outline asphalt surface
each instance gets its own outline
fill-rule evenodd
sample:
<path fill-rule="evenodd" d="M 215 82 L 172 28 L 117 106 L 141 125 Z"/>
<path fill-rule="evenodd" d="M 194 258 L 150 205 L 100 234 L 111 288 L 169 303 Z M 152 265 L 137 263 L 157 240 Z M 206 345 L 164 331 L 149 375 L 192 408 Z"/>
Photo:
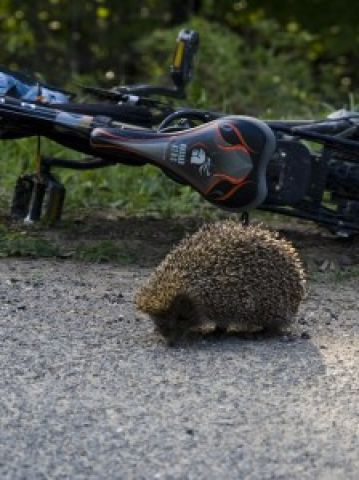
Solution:
<path fill-rule="evenodd" d="M 357 479 L 359 470 L 359 404 L 358 277 L 339 283 L 317 282 L 311 285 L 311 291 L 289 335 L 245 337 L 236 336 L 199 338 L 169 348 L 155 332 L 150 321 L 135 311 L 132 300 L 135 289 L 150 270 L 109 265 L 90 265 L 59 261 L 21 260 L 7 259 L 0 262 L 0 479 L 7 479 L 226 479 L 274 480 L 285 479 Z"/>

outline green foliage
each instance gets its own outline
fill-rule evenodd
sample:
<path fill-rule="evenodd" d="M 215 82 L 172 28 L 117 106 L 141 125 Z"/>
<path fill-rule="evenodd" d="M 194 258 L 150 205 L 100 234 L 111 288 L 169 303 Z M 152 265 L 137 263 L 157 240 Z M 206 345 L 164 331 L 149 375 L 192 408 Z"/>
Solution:
<path fill-rule="evenodd" d="M 194 192 L 188 187 L 180 187 L 164 176 L 159 170 L 149 166 L 139 168 L 135 168 L 119 165 L 108 169 L 79 173 L 68 172 L 60 174 L 67 188 L 70 207 L 106 207 L 121 209 L 130 213 L 138 212 L 159 213 L 163 215 L 180 214 L 185 214 L 193 211 L 195 207 L 205 208 L 204 202 L 200 198 L 198 194 Z"/>
<path fill-rule="evenodd" d="M 172 0 L 168 2 L 161 0 L 84 0 L 80 1 L 66 0 L 0 0 L 0 30 L 3 40 L 0 55 L 0 62 L 10 67 L 43 74 L 46 79 L 62 84 L 69 82 L 74 76 L 91 74 L 94 78 L 105 83 L 138 82 L 140 70 L 135 44 L 140 37 L 145 41 L 153 30 L 160 28 L 166 30 L 188 22 L 193 15 L 218 24 L 233 32 L 252 48 L 264 41 L 275 50 L 281 43 L 284 47 L 302 54 L 302 61 L 308 61 L 320 74 L 323 64 L 333 68 L 325 73 L 339 79 L 339 88 L 344 92 L 351 90 L 358 80 L 358 61 L 357 52 L 359 45 L 359 3 L 319 0 L 286 1 L 278 0 L 220 0 Z M 325 83 L 331 83 L 333 79 L 327 76 Z M 206 35 L 212 34 L 207 30 Z"/>
<path fill-rule="evenodd" d="M 121 252 L 116 244 L 110 241 L 101 241 L 103 242 L 98 242 L 92 245 L 79 245 L 76 249 L 74 253 L 74 257 L 80 260 L 95 263 L 100 263 L 111 262 L 130 264 L 135 260 L 131 256 L 126 253 Z"/>
<path fill-rule="evenodd" d="M 67 258 L 71 258 L 82 261 L 96 263 L 113 262 L 123 264 L 133 263 L 135 257 L 130 252 L 121 250 L 120 247 L 111 241 L 100 241 L 77 245 L 71 252 L 65 250 L 58 245 L 44 238 L 44 231 L 40 229 L 34 230 L 31 229 L 27 230 L 9 229 L 0 224 L 0 257 L 26 257 L 47 258 L 52 257 Z"/>
<path fill-rule="evenodd" d="M 217 2 L 213 0 L 201 0 L 200 14 L 206 18 L 217 21 L 228 26 L 246 39 L 250 39 L 252 28 L 261 23 L 263 19 L 275 20 L 284 35 L 292 34 L 294 48 L 297 47 L 296 38 L 309 33 L 310 37 L 307 47 L 303 52 L 305 59 L 320 73 L 323 65 L 329 66 L 327 75 L 324 79 L 324 86 L 338 80 L 338 89 L 345 93 L 354 88 L 358 81 L 358 60 L 357 53 L 359 45 L 359 25 L 357 20 L 359 15 L 359 2 L 343 2 L 339 0 L 303 0 L 299 2 L 295 0 L 270 0 L 266 1 L 260 0 L 221 0 L 221 8 L 217 8 Z M 270 38 L 270 42 L 275 41 L 274 37 Z"/>
<path fill-rule="evenodd" d="M 359 267 L 357 267 L 353 266 L 346 269 L 339 270 L 335 272 L 335 280 L 339 282 L 342 281 L 351 279 L 359 277 Z"/>
<path fill-rule="evenodd" d="M 126 80 L 133 70 L 131 44 L 136 37 L 150 31 L 154 26 L 165 25 L 174 20 L 165 0 L 130 0 L 83 0 L 79 1 L 69 0 L 0 0 L 0 30 L 3 38 L 8 40 L 1 45 L 0 62 L 12 68 L 19 68 L 26 71 L 42 73 L 49 80 L 63 84 L 75 75 L 91 73 L 98 78 L 106 79 L 106 72 L 110 72 L 109 79 Z"/>
<path fill-rule="evenodd" d="M 312 38 L 308 32 L 283 32 L 276 20 L 266 19 L 258 20 L 251 28 L 249 39 L 239 35 L 225 26 L 194 17 L 187 25 L 199 31 L 202 39 L 194 79 L 189 89 L 189 104 L 234 113 L 249 114 L 264 117 L 293 117 L 318 115 L 328 108 L 324 103 L 324 98 L 335 99 L 343 104 L 348 96 L 338 94 L 335 82 L 327 82 L 326 98 L 318 87 L 318 79 L 314 76 L 311 64 L 305 54 L 309 48 Z M 143 75 L 147 72 L 157 81 L 164 81 L 167 66 L 170 61 L 170 52 L 178 27 L 167 30 L 156 30 L 148 37 L 139 41 L 137 45 L 138 52 L 145 52 L 142 57 Z"/>
<path fill-rule="evenodd" d="M 333 271 L 319 272 L 318 271 L 310 273 L 310 279 L 316 281 L 329 281 L 337 283 L 341 283 L 347 281 L 353 280 L 359 277 L 359 266 L 352 266 L 345 268 L 337 268 Z"/>

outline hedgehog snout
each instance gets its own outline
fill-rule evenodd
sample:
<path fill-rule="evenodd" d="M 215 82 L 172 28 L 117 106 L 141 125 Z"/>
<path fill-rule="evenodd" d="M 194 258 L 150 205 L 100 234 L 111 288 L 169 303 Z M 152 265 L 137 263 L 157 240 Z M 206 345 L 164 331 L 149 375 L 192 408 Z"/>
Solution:
<path fill-rule="evenodd" d="M 167 336 L 175 334 L 175 336 L 183 333 L 188 330 L 201 324 L 203 315 L 197 301 L 185 293 L 181 293 L 174 297 L 171 303 L 166 310 L 155 315 L 152 315 L 155 325 L 162 335 Z"/>

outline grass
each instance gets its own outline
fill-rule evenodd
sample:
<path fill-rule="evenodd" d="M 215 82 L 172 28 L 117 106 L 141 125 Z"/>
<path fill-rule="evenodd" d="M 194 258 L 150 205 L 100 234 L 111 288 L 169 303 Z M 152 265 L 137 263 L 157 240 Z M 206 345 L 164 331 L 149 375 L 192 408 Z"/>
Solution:
<path fill-rule="evenodd" d="M 337 271 L 333 273 L 333 276 L 335 281 L 340 282 L 351 279 L 355 278 L 359 278 L 359 266 L 354 266 L 341 270 L 337 270 Z"/>
<path fill-rule="evenodd" d="M 12 231 L 0 224 L 0 257 L 52 257 L 61 255 L 58 247 L 50 242 L 44 239 L 29 235 L 29 232 L 25 231 Z"/>
<path fill-rule="evenodd" d="M 70 258 L 76 260 L 93 263 L 105 263 L 130 264 L 134 262 L 135 256 L 122 249 L 114 242 L 107 240 L 94 242 L 93 240 L 90 245 L 82 243 L 70 250 L 53 241 L 43 238 L 44 233 L 39 226 L 36 230 L 19 230 L 15 228 L 8 228 L 0 224 L 0 258 L 11 257 L 60 258 Z"/>
<path fill-rule="evenodd" d="M 359 278 L 359 266 L 355 265 L 355 266 L 344 268 L 338 268 L 333 271 L 325 272 L 319 272 L 315 271 L 310 273 L 309 278 L 314 281 L 323 281 L 329 282 L 340 283 L 357 278 Z"/>
<path fill-rule="evenodd" d="M 107 263 L 107 262 L 123 264 L 128 264 L 133 263 L 135 259 L 134 256 L 129 254 L 125 252 L 120 252 L 118 246 L 112 241 L 107 240 L 97 242 L 91 245 L 87 245 L 83 244 L 76 247 L 73 257 L 80 260 L 93 263 Z"/>

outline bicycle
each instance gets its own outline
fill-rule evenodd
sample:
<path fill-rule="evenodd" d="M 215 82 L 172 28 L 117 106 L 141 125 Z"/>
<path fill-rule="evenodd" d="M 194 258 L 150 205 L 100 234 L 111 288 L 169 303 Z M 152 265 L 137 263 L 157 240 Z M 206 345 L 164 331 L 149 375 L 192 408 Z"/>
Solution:
<path fill-rule="evenodd" d="M 66 188 L 50 173 L 53 167 L 80 169 L 101 168 L 119 163 L 135 166 L 151 163 L 159 168 L 171 179 L 181 184 L 189 185 L 215 206 L 229 210 L 243 212 L 244 218 L 255 208 L 314 221 L 339 236 L 348 237 L 359 233 L 359 113 L 340 110 L 321 120 L 266 121 L 243 116 L 236 116 L 192 108 L 175 108 L 170 103 L 161 101 L 163 97 L 185 98 L 185 89 L 192 76 L 194 56 L 200 43 L 197 32 L 182 30 L 178 37 L 171 71 L 174 87 L 159 87 L 147 85 L 126 86 L 109 90 L 84 86 L 85 91 L 101 99 L 91 104 L 74 102 L 69 92 L 60 92 L 66 101 L 52 102 L 43 93 L 53 90 L 45 85 L 37 84 L 31 100 L 22 95 L 0 96 L 1 138 L 17 138 L 27 136 L 44 136 L 56 142 L 88 155 L 88 159 L 82 161 L 45 157 L 39 152 L 36 174 L 20 176 L 16 186 L 12 207 L 13 214 L 30 222 L 36 221 L 43 216 L 53 223 L 61 217 Z"/>

